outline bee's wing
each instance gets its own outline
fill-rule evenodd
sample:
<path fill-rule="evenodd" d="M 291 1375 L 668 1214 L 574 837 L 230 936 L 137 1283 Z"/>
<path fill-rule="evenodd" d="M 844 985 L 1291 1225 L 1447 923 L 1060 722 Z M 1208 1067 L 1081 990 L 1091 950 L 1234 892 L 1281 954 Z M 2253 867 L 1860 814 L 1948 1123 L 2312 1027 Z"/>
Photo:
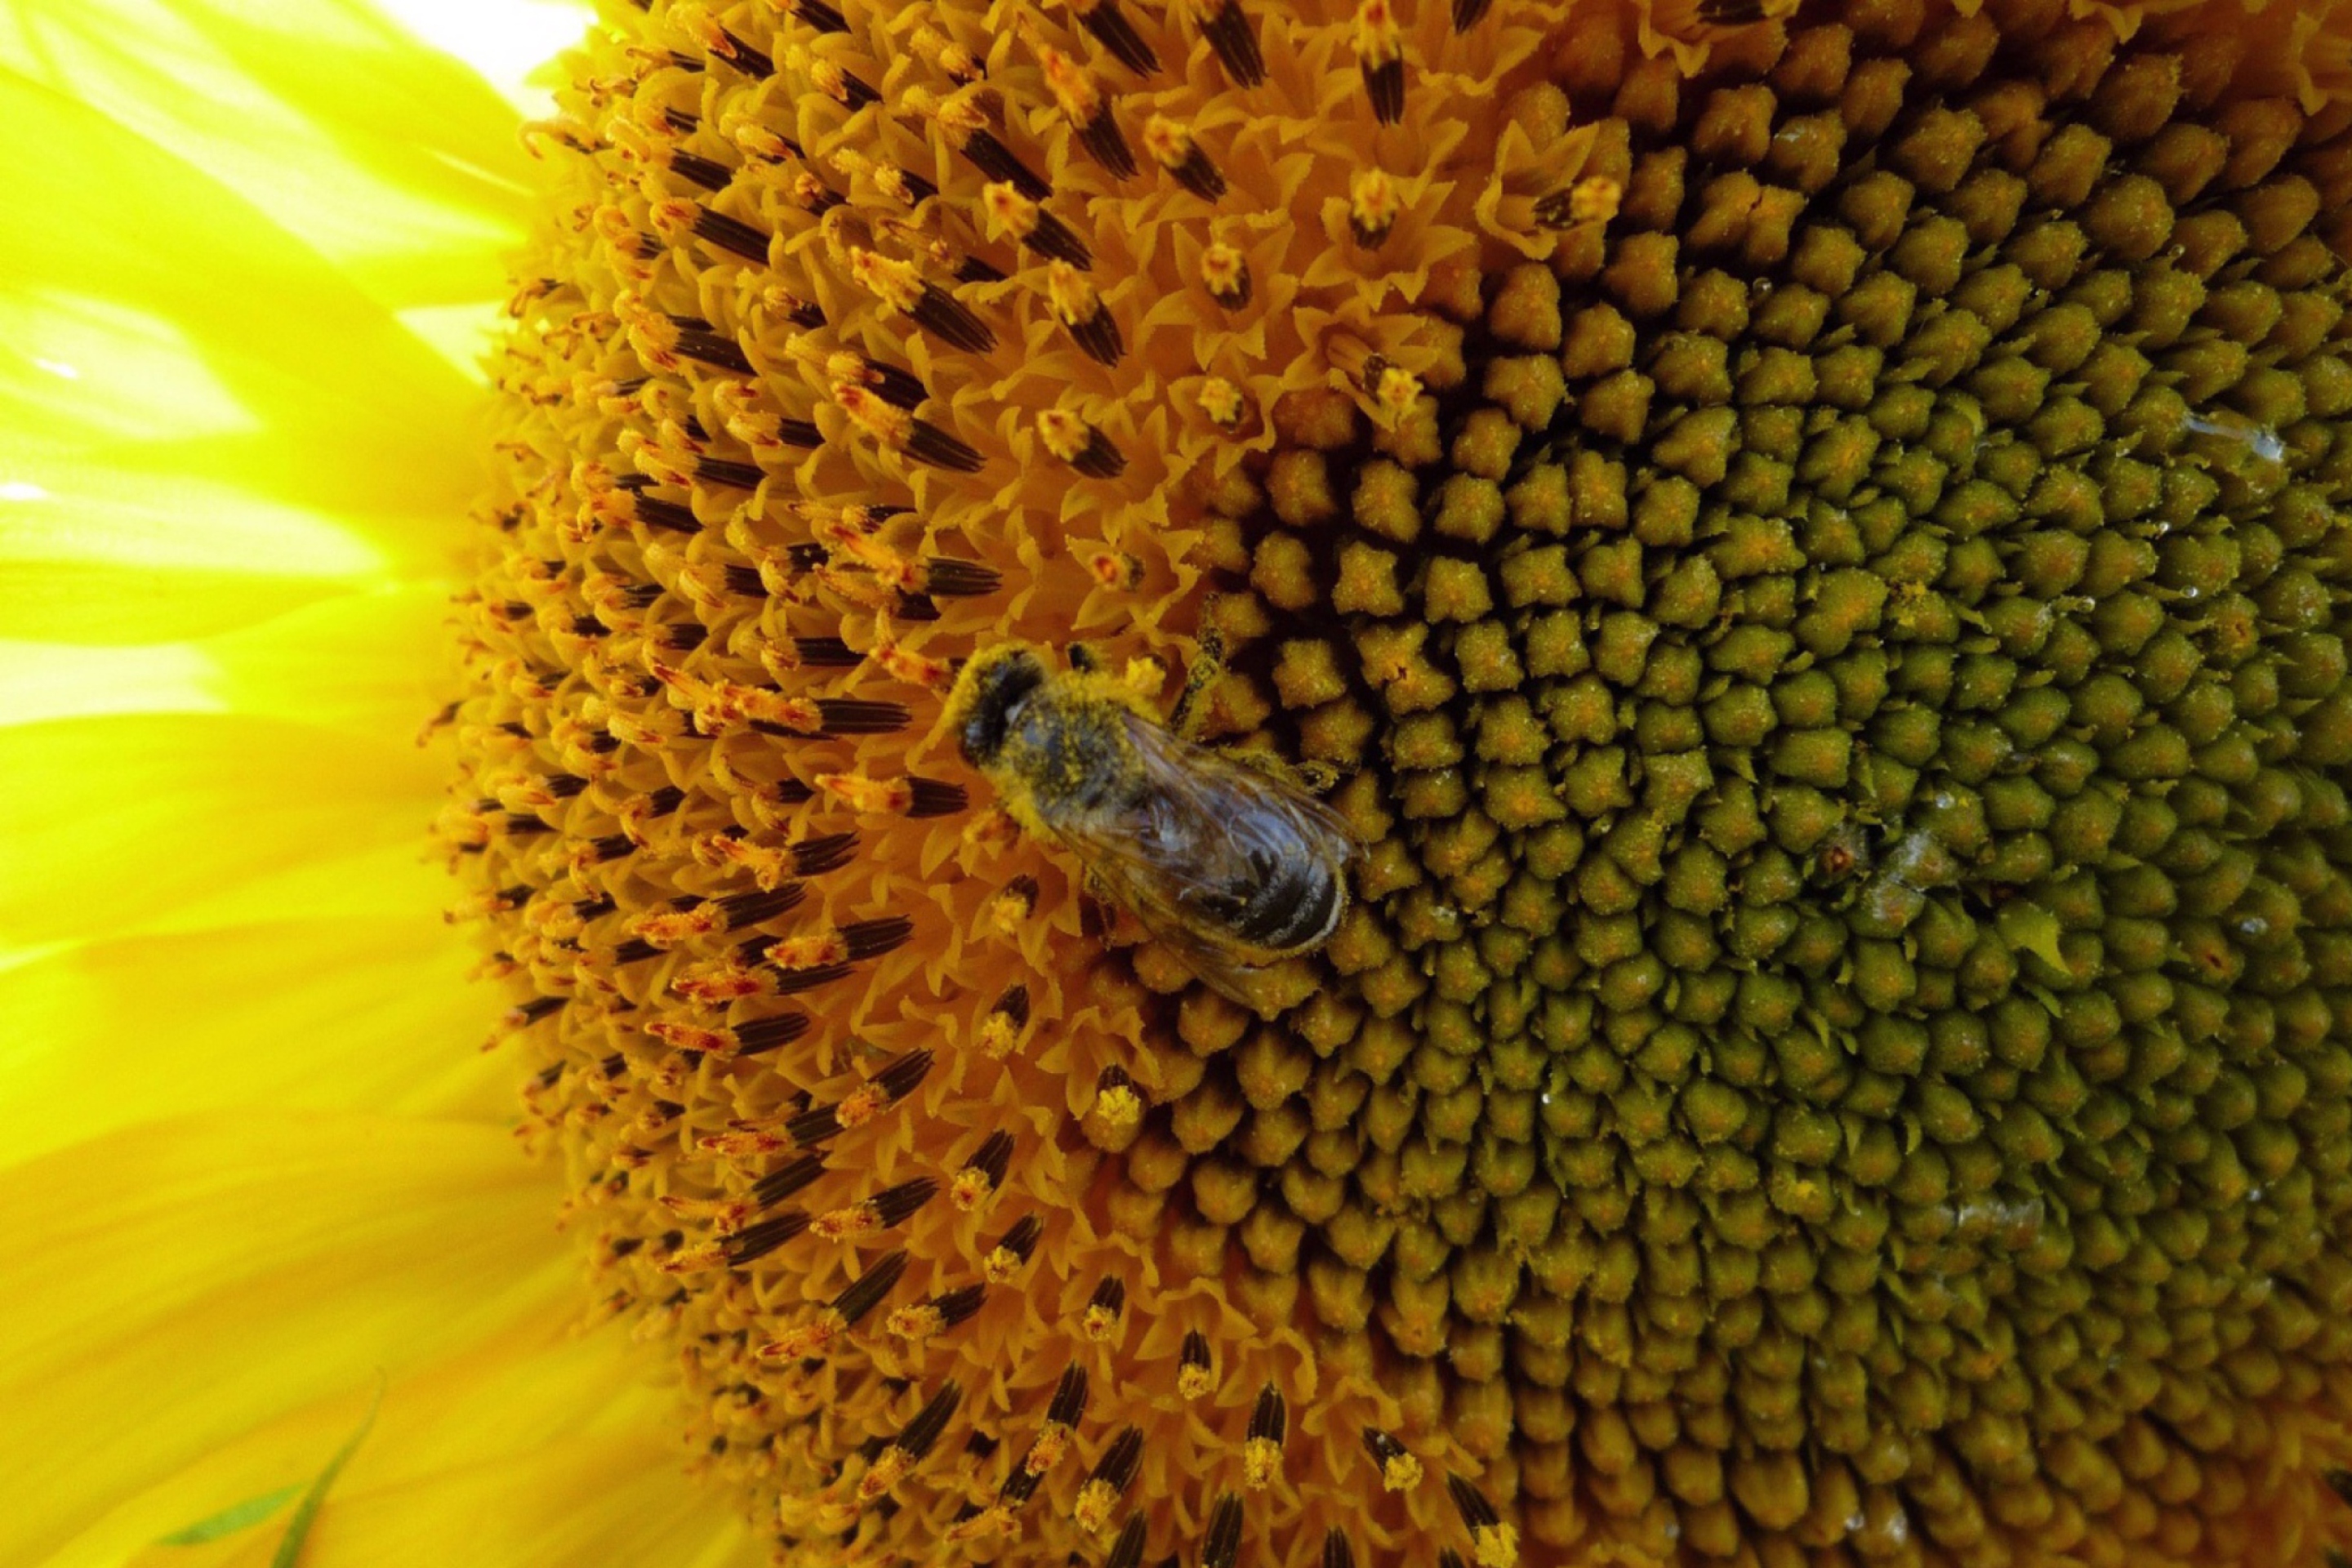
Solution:
<path fill-rule="evenodd" d="M 1277 867 L 1306 855 L 1323 860 L 1338 877 L 1360 850 L 1344 821 L 1318 800 L 1136 715 L 1127 721 L 1146 786 L 1125 810 L 1055 823 L 1055 831 L 1123 906 L 1132 910 L 1154 935 L 1184 953 L 1198 975 L 1228 996 L 1253 1005 L 1248 976 L 1284 956 L 1239 942 L 1229 931 L 1239 889 L 1263 881 Z"/>

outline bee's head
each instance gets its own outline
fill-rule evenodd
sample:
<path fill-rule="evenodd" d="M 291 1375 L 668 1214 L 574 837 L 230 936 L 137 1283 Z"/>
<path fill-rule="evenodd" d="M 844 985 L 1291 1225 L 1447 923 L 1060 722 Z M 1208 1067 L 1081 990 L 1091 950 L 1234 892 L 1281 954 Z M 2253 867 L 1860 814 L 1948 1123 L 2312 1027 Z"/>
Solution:
<path fill-rule="evenodd" d="M 1047 679 L 1047 671 L 1032 649 L 1016 644 L 1002 646 L 976 655 L 961 674 L 961 715 L 956 734 L 965 759 L 977 767 L 987 767 L 1002 751 L 1014 709 Z"/>

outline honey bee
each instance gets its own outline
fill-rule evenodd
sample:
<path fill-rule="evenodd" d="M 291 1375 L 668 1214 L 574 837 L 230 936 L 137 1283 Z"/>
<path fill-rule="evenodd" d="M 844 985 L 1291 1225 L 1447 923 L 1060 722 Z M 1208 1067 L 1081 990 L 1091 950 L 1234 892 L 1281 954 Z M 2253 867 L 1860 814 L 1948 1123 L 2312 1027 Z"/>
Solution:
<path fill-rule="evenodd" d="M 1076 852 L 1100 889 L 1182 956 L 1197 976 L 1223 994 L 1255 1008 L 1255 981 L 1271 965 L 1314 952 L 1331 937 L 1347 908 L 1347 872 L 1361 850 L 1343 819 L 1300 787 L 1181 734 L 1184 715 L 1206 681 L 1196 672 L 1171 725 L 1158 718 L 1139 690 L 1074 652 L 1072 669 L 1056 673 L 1029 646 L 1003 644 L 985 649 L 965 663 L 941 718 L 970 763 L 996 787 L 1007 812 L 1024 830 Z"/>

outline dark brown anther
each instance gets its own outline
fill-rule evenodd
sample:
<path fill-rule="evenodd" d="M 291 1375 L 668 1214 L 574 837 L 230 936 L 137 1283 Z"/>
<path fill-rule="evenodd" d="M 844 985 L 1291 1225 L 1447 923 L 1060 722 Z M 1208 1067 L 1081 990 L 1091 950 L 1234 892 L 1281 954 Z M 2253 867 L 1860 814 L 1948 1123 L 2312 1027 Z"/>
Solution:
<path fill-rule="evenodd" d="M 855 1326 L 884 1300 L 903 1276 L 908 1258 L 906 1252 L 894 1249 L 839 1292 L 829 1306 L 845 1326 Z"/>
<path fill-rule="evenodd" d="M 851 962 L 861 962 L 893 952 L 910 939 L 915 926 L 912 920 L 903 916 L 890 916 L 874 920 L 856 922 L 840 928 L 839 933 Z"/>
<path fill-rule="evenodd" d="M 762 266 L 768 263 L 770 240 L 768 237 L 748 224 L 705 206 L 697 205 L 691 226 L 694 236 L 715 248 Z M 680 353 L 688 352 L 681 342 Z"/>
<path fill-rule="evenodd" d="M 801 1235 L 809 1226 L 811 1215 L 795 1209 L 748 1227 L 729 1240 L 723 1252 L 729 1267 L 740 1267 L 770 1255 Z"/>
<path fill-rule="evenodd" d="M 896 1228 L 921 1208 L 938 1191 L 938 1183 L 928 1177 L 919 1177 L 886 1189 L 869 1200 L 882 1229 Z"/>
<path fill-rule="evenodd" d="M 950 1379 L 894 1439 L 892 1446 L 906 1454 L 910 1463 L 919 1461 L 928 1454 L 943 1434 L 961 1400 L 961 1387 L 955 1381 Z"/>
<path fill-rule="evenodd" d="M 951 346 L 971 353 L 984 353 L 995 347 L 995 334 L 970 309 L 933 285 L 926 282 L 913 309 L 908 313 L 916 321 Z"/>
<path fill-rule="evenodd" d="M 803 1156 L 788 1165 L 761 1179 L 752 1189 L 753 1201 L 761 1208 L 771 1207 L 811 1185 L 825 1171 L 822 1154 L 811 1153 Z"/>
<path fill-rule="evenodd" d="M 694 477 L 699 481 L 721 487 L 748 490 L 755 489 L 765 476 L 756 465 L 730 460 L 699 457 L 695 459 Z"/>
<path fill-rule="evenodd" d="M 805 898 L 805 885 L 798 882 L 786 882 L 771 890 L 731 895 L 718 901 L 725 930 L 732 931 L 758 924 L 783 914 L 797 907 Z"/>
<path fill-rule="evenodd" d="M 1002 573 L 983 563 L 949 557 L 929 557 L 919 563 L 919 572 L 925 593 L 940 597 L 978 596 L 994 592 L 1002 584 Z"/>
<path fill-rule="evenodd" d="M 1224 178 L 1182 122 L 1157 113 L 1147 121 L 1144 132 L 1145 146 L 1157 163 L 1188 190 L 1208 202 L 1220 198 L 1226 188 Z"/>
<path fill-rule="evenodd" d="M 984 465 L 984 459 L 979 452 L 959 437 L 919 417 L 914 417 L 908 423 L 905 447 L 907 454 L 929 466 L 951 471 L 969 473 L 979 471 Z"/>
<path fill-rule="evenodd" d="M 1118 124 L 1107 100 L 1094 117 L 1079 128 L 1078 139 L 1097 163 L 1118 179 L 1132 178 L 1138 170 L 1132 152 Z"/>
<path fill-rule="evenodd" d="M 1114 1494 L 1123 1493 L 1132 1482 L 1139 1469 L 1143 1448 L 1143 1436 L 1139 1428 L 1130 1426 L 1121 1429 L 1090 1472 L 1089 1480 L 1104 1482 Z"/>
<path fill-rule="evenodd" d="M 961 1172 L 983 1178 L 992 1190 L 1001 1185 L 1009 1168 L 1010 1158 L 1014 1147 L 1014 1140 L 1009 1132 L 1000 1130 L 991 1134 L 971 1159 L 961 1168 Z"/>
<path fill-rule="evenodd" d="M 804 1036 L 814 1022 L 808 1014 L 797 1011 L 788 1011 L 770 1017 L 736 1025 L 732 1027 L 738 1042 L 736 1055 L 753 1056 L 777 1049 Z"/>
<path fill-rule="evenodd" d="M 1200 27 L 1229 75 L 1239 87 L 1253 88 L 1264 81 L 1265 70 L 1254 25 L 1240 0 L 1206 0 L 1200 14 Z M 1457 7 L 1465 3 L 1476 3 L 1482 12 L 1486 0 L 1457 0 Z"/>
<path fill-rule="evenodd" d="M 1139 1568 L 1147 1540 L 1148 1525 L 1146 1517 L 1139 1513 L 1130 1517 L 1104 1560 L 1103 1568 Z"/>
<path fill-rule="evenodd" d="M 723 190 L 731 181 L 732 172 L 724 165 L 688 152 L 672 148 L 667 154 L 667 165 L 671 172 L 682 178 L 708 191 L 716 192 Z"/>
<path fill-rule="evenodd" d="M 1052 184 L 1027 166 L 1012 150 L 991 132 L 982 129 L 970 132 L 961 148 L 968 158 L 989 180 L 1011 184 L 1025 199 L 1040 203 L 1053 195 Z"/>
<path fill-rule="evenodd" d="M 1142 37 L 1120 8 L 1119 0 L 1073 0 L 1079 21 L 1100 44 L 1131 71 L 1147 76 L 1154 73 L 1160 68 L 1157 54 Z"/>
<path fill-rule="evenodd" d="M 1219 1498 L 1210 1515 L 1203 1539 L 1199 1568 L 1234 1568 L 1237 1562 L 1244 1527 L 1244 1504 L 1239 1494 L 1226 1492 Z"/>
<path fill-rule="evenodd" d="M 1197 1330 L 1188 1331 L 1181 1348 L 1178 1380 L 1180 1392 L 1186 1399 L 1195 1399 L 1208 1393 L 1213 1384 L 1213 1362 L 1211 1349 L 1205 1335 Z"/>

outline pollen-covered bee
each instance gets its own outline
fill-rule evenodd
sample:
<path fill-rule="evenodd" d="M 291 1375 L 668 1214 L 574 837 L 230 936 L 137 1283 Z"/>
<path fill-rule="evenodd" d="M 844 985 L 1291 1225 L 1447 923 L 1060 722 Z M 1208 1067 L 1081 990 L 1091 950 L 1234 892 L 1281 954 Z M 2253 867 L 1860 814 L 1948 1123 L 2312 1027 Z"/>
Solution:
<path fill-rule="evenodd" d="M 1252 981 L 1276 963 L 1311 952 L 1329 939 L 1347 908 L 1347 871 L 1360 851 L 1356 839 L 1338 815 L 1293 784 L 1183 737 L 1157 716 L 1136 687 L 1090 665 L 1054 673 L 1026 645 L 1004 644 L 984 649 L 965 664 L 949 698 L 942 721 L 970 761 L 997 789 L 1006 810 L 1024 830 L 1066 847 L 1079 857 L 1102 889 L 1182 956 L 1202 982 L 1245 1005 L 1258 1005 Z M 1178 718 L 1202 686 L 1196 679 Z"/>

